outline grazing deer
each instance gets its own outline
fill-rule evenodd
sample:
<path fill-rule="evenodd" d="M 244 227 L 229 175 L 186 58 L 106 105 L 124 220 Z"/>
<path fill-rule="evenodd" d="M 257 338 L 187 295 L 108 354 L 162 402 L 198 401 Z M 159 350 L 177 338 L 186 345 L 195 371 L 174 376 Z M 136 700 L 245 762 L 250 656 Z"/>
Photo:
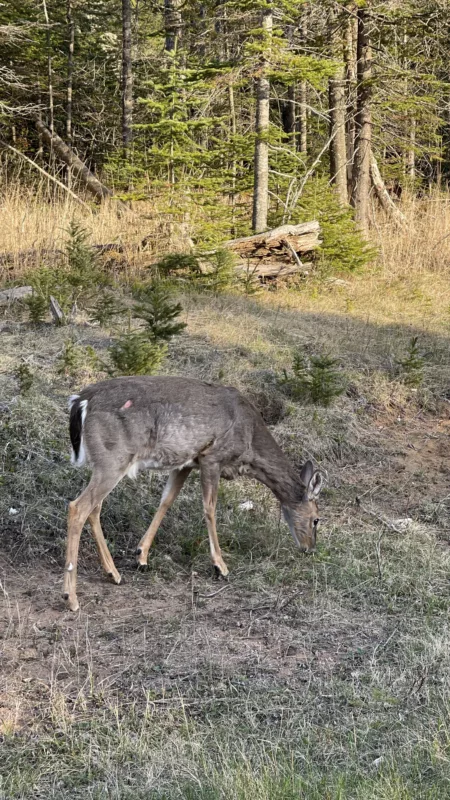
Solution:
<path fill-rule="evenodd" d="M 70 399 L 70 435 L 72 446 L 72 464 L 81 465 L 86 461 L 93 467 L 90 483 L 75 501 L 69 503 L 67 548 L 64 583 L 64 596 L 71 610 L 76 611 L 79 606 L 76 593 L 77 562 L 80 537 L 85 522 L 89 520 L 104 571 L 118 584 L 122 581 L 106 544 L 100 523 L 101 503 L 125 475 L 135 478 L 141 469 L 168 470 L 170 474 L 153 521 L 138 545 L 138 565 L 146 566 L 149 549 L 162 520 L 179 493 L 192 469 L 199 469 L 212 562 L 218 573 L 226 577 L 228 569 L 222 557 L 216 530 L 215 511 L 220 477 L 231 479 L 240 475 L 248 475 L 267 485 L 281 503 L 284 515 L 296 543 L 303 552 L 311 552 L 315 549 L 318 520 L 317 498 L 324 480 L 308 460 L 298 473 L 271 435 L 259 413 L 247 399 L 234 388 L 178 377 L 138 377 L 114 378 L 89 386 Z"/>

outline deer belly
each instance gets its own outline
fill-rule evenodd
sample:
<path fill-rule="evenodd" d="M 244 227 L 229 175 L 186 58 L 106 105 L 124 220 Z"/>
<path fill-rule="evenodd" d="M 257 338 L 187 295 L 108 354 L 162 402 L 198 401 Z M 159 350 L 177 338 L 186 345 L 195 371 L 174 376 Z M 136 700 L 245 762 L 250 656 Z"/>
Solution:
<path fill-rule="evenodd" d="M 128 477 L 134 479 L 137 477 L 138 473 L 144 470 L 167 471 L 176 470 L 180 470 L 186 467 L 193 467 L 194 463 L 192 459 L 189 459 L 182 463 L 169 464 L 165 461 L 160 461 L 153 459 L 144 459 L 135 461 L 129 466 L 126 473 Z"/>

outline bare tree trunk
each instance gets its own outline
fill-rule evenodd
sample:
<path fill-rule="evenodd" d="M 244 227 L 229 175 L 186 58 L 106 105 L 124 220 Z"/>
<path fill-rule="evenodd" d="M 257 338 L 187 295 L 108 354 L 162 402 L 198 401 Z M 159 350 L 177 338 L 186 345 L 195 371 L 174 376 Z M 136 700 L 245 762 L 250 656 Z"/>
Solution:
<path fill-rule="evenodd" d="M 122 108 L 122 137 L 124 157 L 127 158 L 128 152 L 132 139 L 133 88 L 132 57 L 131 14 L 131 0 L 122 0 Z"/>
<path fill-rule="evenodd" d="M 346 154 L 345 119 L 345 84 L 343 78 L 343 69 L 339 69 L 334 78 L 330 78 L 329 83 L 330 140 L 330 177 L 332 182 L 335 186 L 338 199 L 340 204 L 344 206 L 348 204 L 347 193 Z"/>
<path fill-rule="evenodd" d="M 347 205 L 346 142 L 345 129 L 346 115 L 345 92 L 345 79 L 344 64 L 340 63 L 333 76 L 329 78 L 329 101 L 330 135 L 329 155 L 330 165 L 330 178 L 335 187 L 339 203 L 343 206 Z M 341 62 L 343 53 L 342 40 L 337 25 L 336 13 L 331 13 L 329 19 L 329 32 L 328 37 L 331 57 Z"/>
<path fill-rule="evenodd" d="M 307 84 L 305 80 L 301 80 L 299 87 L 299 115 L 298 124 L 299 132 L 298 143 L 300 152 L 306 154 L 307 152 L 307 121 L 308 117 L 307 110 Z M 303 42 L 306 42 L 307 34 L 307 19 L 304 11 L 301 23 L 301 34 Z"/>
<path fill-rule="evenodd" d="M 346 140 L 347 170 L 347 179 L 348 197 L 350 200 L 352 187 L 352 172 L 354 156 L 355 134 L 355 118 L 356 110 L 355 106 L 356 80 L 356 58 L 357 20 L 351 15 L 347 21 L 345 30 L 344 49 L 345 76 L 346 84 Z"/>
<path fill-rule="evenodd" d="M 254 167 L 254 185 L 252 228 L 255 233 L 263 232 L 267 227 L 268 205 L 268 184 L 269 174 L 268 143 L 270 95 L 270 84 L 266 74 L 270 49 L 270 43 L 273 25 L 272 9 L 268 8 L 263 11 L 262 26 L 265 35 L 264 50 L 261 60 L 260 73 L 257 83 L 256 116 L 256 133 Z"/>
<path fill-rule="evenodd" d="M 415 152 L 416 130 L 416 121 L 414 117 L 411 117 L 410 121 L 409 138 L 410 145 L 408 150 L 407 157 L 407 175 L 410 181 L 414 181 L 416 173 L 415 166 Z"/>
<path fill-rule="evenodd" d="M 98 180 L 85 164 L 75 154 L 56 133 L 52 134 L 50 130 L 37 118 L 35 124 L 37 130 L 43 141 L 55 155 L 63 161 L 68 167 L 72 168 L 74 174 L 79 177 L 86 187 L 97 199 L 101 200 L 112 196 L 112 191 Z"/>
<path fill-rule="evenodd" d="M 49 115 L 49 128 L 51 133 L 54 134 L 54 109 L 53 86 L 52 52 L 50 30 L 50 24 L 46 1 L 47 0 L 43 0 L 43 7 L 46 25 L 47 58 L 48 68 L 48 75 Z"/>
<path fill-rule="evenodd" d="M 37 89 L 38 101 L 38 118 L 40 123 L 42 124 L 42 104 L 41 100 L 42 98 L 40 81 L 38 81 Z M 43 141 L 41 133 L 40 134 L 38 130 L 38 150 L 36 156 L 41 161 L 43 157 Z"/>
<path fill-rule="evenodd" d="M 75 27 L 72 12 L 72 4 L 71 0 L 67 0 L 67 18 L 69 41 L 67 71 L 67 96 L 66 119 L 66 135 L 69 146 L 72 142 L 72 111 L 73 89 L 73 67 L 75 36 Z"/>
<path fill-rule="evenodd" d="M 165 50 L 169 52 L 176 51 L 182 32 L 182 19 L 180 10 L 178 6 L 178 0 L 164 0 L 164 14 L 165 36 Z"/>
<path fill-rule="evenodd" d="M 370 161 L 371 157 L 371 88 L 370 84 L 371 74 L 371 48 L 369 34 L 367 28 L 368 16 L 365 9 L 359 8 L 357 12 L 358 24 L 357 55 L 357 99 L 356 132 L 351 203 L 355 210 L 355 221 L 364 234 L 368 234 L 369 222 Z"/>

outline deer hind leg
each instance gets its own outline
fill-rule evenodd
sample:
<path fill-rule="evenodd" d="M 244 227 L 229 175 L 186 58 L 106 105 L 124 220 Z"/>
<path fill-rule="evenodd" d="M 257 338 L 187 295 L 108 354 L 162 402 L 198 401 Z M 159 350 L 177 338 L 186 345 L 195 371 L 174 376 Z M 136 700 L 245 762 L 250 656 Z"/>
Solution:
<path fill-rule="evenodd" d="M 160 525 L 167 512 L 177 497 L 192 469 L 188 467 L 178 470 L 173 470 L 170 474 L 161 498 L 160 504 L 150 526 L 140 541 L 136 551 L 138 558 L 138 566 L 146 567 L 147 563 L 149 549 Z"/>
<path fill-rule="evenodd" d="M 84 525 L 96 507 L 100 506 L 105 497 L 109 494 L 123 475 L 117 474 L 108 478 L 93 473 L 89 485 L 74 502 L 69 502 L 67 543 L 64 582 L 64 597 L 72 611 L 78 610 L 79 605 L 76 593 L 77 571 L 78 552 L 81 534 Z"/>
<path fill-rule="evenodd" d="M 116 568 L 113 559 L 106 543 L 100 521 L 100 516 L 102 503 L 99 503 L 93 510 L 89 516 L 88 519 L 97 547 L 102 566 L 107 575 L 117 584 L 121 584 L 121 578 L 120 574 Z"/>
<path fill-rule="evenodd" d="M 217 572 L 226 577 L 229 572 L 228 568 L 222 557 L 217 534 L 215 514 L 217 502 L 217 498 L 220 475 L 220 470 L 218 466 L 210 466 L 203 463 L 201 466 L 201 480 L 204 512 L 209 536 L 210 548 L 212 562 Z"/>

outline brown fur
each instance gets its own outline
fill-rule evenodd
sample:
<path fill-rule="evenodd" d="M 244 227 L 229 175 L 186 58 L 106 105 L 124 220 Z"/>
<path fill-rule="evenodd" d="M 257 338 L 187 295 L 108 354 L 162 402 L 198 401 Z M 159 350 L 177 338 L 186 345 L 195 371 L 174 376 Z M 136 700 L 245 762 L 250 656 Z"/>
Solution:
<path fill-rule="evenodd" d="M 141 377 L 117 378 L 86 387 L 71 405 L 71 438 L 77 455 L 77 443 L 81 441 L 92 470 L 90 484 L 70 506 L 65 581 L 65 595 L 72 610 L 78 608 L 76 593 L 76 566 L 79 540 L 84 523 L 89 519 L 103 566 L 117 584 L 121 580 L 109 553 L 101 528 L 99 516 L 102 501 L 126 473 L 134 476 L 143 468 L 169 470 L 170 476 L 155 518 L 138 546 L 139 564 L 146 565 L 149 548 L 161 521 L 193 468 L 200 469 L 204 509 L 208 530 L 213 564 L 222 575 L 229 573 L 220 552 L 215 523 L 215 510 L 220 477 L 232 478 L 244 473 L 267 485 L 279 500 L 294 538 L 301 549 L 309 551 L 315 547 L 317 508 L 315 500 L 320 490 L 321 478 L 313 469 L 311 462 L 307 462 L 299 474 L 276 442 L 253 405 L 235 389 L 180 377 Z"/>

